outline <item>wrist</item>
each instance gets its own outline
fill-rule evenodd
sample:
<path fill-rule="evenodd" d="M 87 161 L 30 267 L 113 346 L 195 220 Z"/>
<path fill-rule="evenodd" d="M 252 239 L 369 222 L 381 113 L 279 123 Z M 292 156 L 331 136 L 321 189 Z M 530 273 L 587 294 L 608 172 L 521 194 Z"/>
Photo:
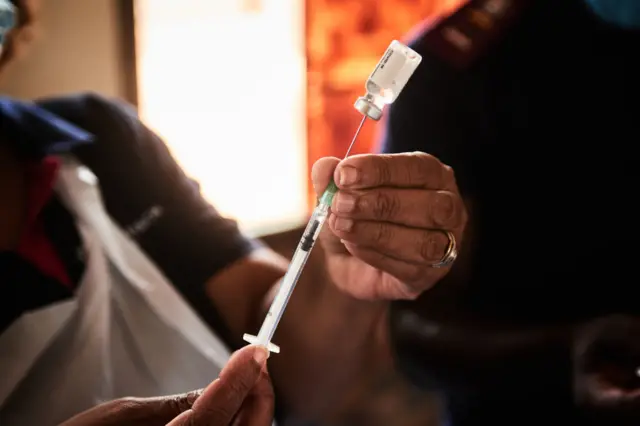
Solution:
<path fill-rule="evenodd" d="M 323 290 L 316 295 L 317 314 L 326 317 L 326 322 L 332 336 L 332 340 L 335 345 L 342 345 L 343 351 L 356 350 L 366 350 L 365 356 L 379 355 L 381 346 L 385 348 L 385 353 L 389 340 L 388 333 L 389 329 L 388 324 L 390 302 L 383 300 L 362 300 L 339 288 L 328 276 L 330 274 L 324 274 L 322 281 L 314 284 Z"/>
<path fill-rule="evenodd" d="M 380 301 L 366 301 L 360 300 L 340 290 L 329 277 L 322 250 L 317 250 L 311 256 L 293 293 L 272 341 L 282 347 L 282 352 L 270 360 L 270 370 L 281 391 L 283 404 L 303 418 L 321 418 L 337 408 L 350 393 L 367 381 L 367 378 L 379 363 L 381 353 L 386 360 L 386 351 L 380 351 L 380 347 L 387 342 L 387 317 L 388 303 Z M 265 300 L 263 313 L 267 310 L 277 289 L 276 285 Z"/>

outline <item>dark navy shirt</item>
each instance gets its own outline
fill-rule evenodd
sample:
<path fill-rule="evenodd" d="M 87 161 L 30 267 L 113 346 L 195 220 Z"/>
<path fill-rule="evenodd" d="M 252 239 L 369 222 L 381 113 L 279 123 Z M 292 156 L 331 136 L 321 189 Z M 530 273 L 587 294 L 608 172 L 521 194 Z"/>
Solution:
<path fill-rule="evenodd" d="M 92 170 L 98 179 L 105 207 L 112 217 L 135 241 L 219 335 L 229 343 L 226 327 L 205 293 L 205 281 L 233 262 L 246 256 L 257 244 L 241 235 L 235 222 L 224 218 L 200 195 L 198 184 L 188 178 L 173 159 L 163 141 L 140 122 L 132 108 L 121 102 L 109 100 L 94 94 L 81 94 L 62 98 L 48 99 L 33 103 L 0 98 L 0 143 L 9 143 L 26 162 L 40 162 L 44 159 L 55 159 L 56 155 L 71 153 Z M 57 274 L 48 272 L 20 252 L 0 252 L 0 332 L 23 313 L 72 296 L 74 285 L 82 275 L 84 268 L 82 245 L 72 216 L 53 193 L 42 208 L 38 219 L 62 263 L 71 285 Z"/>
<path fill-rule="evenodd" d="M 640 33 L 618 29 L 597 19 L 581 0 L 536 0 L 513 27 L 483 55 L 464 69 L 454 66 L 425 46 L 425 32 L 412 41 L 412 47 L 423 55 L 423 61 L 390 111 L 381 149 L 386 153 L 420 151 L 431 153 L 454 168 L 462 195 L 472 201 L 471 223 L 474 228 L 473 257 L 464 282 L 444 283 L 425 295 L 424 315 L 439 325 L 460 325 L 462 338 L 457 348 L 428 360 L 404 354 L 413 363 L 410 376 L 445 391 L 450 402 L 453 425 L 506 424 L 568 424 L 545 404 L 550 401 L 571 406 L 569 353 L 560 351 L 543 365 L 533 362 L 510 365 L 510 359 L 473 364 L 473 354 L 490 342 L 475 338 L 477 330 L 488 325 L 498 328 L 554 327 L 618 313 L 640 314 L 636 264 L 640 258 L 640 209 L 636 200 L 640 181 L 636 144 L 640 141 Z"/>

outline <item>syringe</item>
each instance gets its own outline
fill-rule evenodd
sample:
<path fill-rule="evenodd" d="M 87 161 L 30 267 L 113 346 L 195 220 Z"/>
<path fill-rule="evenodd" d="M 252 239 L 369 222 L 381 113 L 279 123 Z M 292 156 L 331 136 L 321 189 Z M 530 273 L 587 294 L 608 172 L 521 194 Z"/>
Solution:
<path fill-rule="evenodd" d="M 355 101 L 354 108 L 364 115 L 344 158 L 348 157 L 367 118 L 377 121 L 381 118 L 385 106 L 394 102 L 422 60 L 421 56 L 413 50 L 394 39 L 365 83 L 366 95 Z M 320 198 L 317 206 L 314 210 L 292 259 L 288 269 L 280 284 L 273 301 L 257 336 L 244 334 L 243 339 L 250 343 L 264 346 L 271 352 L 279 353 L 281 348 L 270 342 L 288 302 L 325 222 L 329 215 L 329 210 L 338 188 L 332 180 Z"/>

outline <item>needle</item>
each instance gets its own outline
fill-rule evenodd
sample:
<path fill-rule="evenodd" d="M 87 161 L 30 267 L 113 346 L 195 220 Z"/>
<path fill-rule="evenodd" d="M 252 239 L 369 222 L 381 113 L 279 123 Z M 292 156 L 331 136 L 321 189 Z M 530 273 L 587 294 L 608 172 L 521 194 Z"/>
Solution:
<path fill-rule="evenodd" d="M 351 150 L 354 145 L 365 122 L 367 117 L 368 116 L 364 115 L 358 127 L 350 144 L 344 158 L 345 160 L 349 155 Z"/>

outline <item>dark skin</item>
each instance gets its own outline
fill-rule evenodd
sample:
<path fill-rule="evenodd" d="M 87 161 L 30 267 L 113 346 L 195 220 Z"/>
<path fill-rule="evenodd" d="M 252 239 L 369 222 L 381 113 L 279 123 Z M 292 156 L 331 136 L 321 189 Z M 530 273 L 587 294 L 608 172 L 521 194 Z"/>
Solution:
<path fill-rule="evenodd" d="M 115 425 L 166 426 L 214 426 L 223 425 L 246 426 L 270 426 L 273 418 L 273 406 L 274 394 L 266 368 L 267 351 L 260 347 L 250 346 L 240 350 L 233 355 L 216 380 L 210 384 L 207 388 L 183 394 L 154 398 L 127 398 L 106 403 L 80 414 L 65 422 L 61 426 L 101 425 L 106 426 Z"/>
<path fill-rule="evenodd" d="M 314 165 L 313 180 L 319 196 L 333 178 L 340 189 L 332 207 L 333 211 L 311 261 L 317 268 L 309 268 L 303 276 L 274 339 L 283 349 L 283 353 L 273 357 L 270 370 L 287 411 L 296 417 L 332 424 L 349 424 L 349 410 L 368 410 L 367 394 L 371 385 L 392 376 L 403 390 L 407 386 L 393 367 L 387 328 L 388 300 L 414 299 L 448 273 L 449 268 L 434 268 L 433 264 L 441 260 L 449 243 L 445 231 L 452 231 L 460 244 L 466 221 L 466 213 L 458 192 L 452 170 L 424 152 L 394 155 L 369 155 L 355 156 L 341 162 L 335 158 L 323 158 Z M 213 304 L 225 320 L 240 346 L 242 333 L 257 330 L 272 299 L 274 286 L 286 272 L 287 260 L 269 250 L 263 249 L 239 260 L 203 283 Z M 24 166 L 12 152 L 4 147 L 0 153 L 0 191 L 3 201 L 0 205 L 0 244 L 3 249 L 15 249 L 24 223 L 26 187 Z M 8 38 L 4 53 L 13 56 L 19 51 L 13 43 L 21 39 L 19 27 Z M 105 421 L 114 413 L 113 406 L 127 405 L 128 399 L 107 404 L 100 409 Z M 386 424 L 397 417 L 394 412 L 380 414 L 376 419 Z M 155 410 L 143 401 L 141 409 Z M 353 401 L 347 408 L 342 402 L 347 400 Z M 3 56 L 0 64 L 7 63 L 7 56 Z"/>
<path fill-rule="evenodd" d="M 370 425 L 422 425 L 437 412 L 429 397 L 415 394 L 394 367 L 388 337 L 388 300 L 412 300 L 434 285 L 449 272 L 449 268 L 432 268 L 444 255 L 448 241 L 444 231 L 452 231 L 460 245 L 467 218 L 451 169 L 423 152 L 394 155 L 360 155 L 341 161 L 336 158 L 323 158 L 314 165 L 312 179 L 319 196 L 333 178 L 340 190 L 333 203 L 332 212 L 306 270 L 291 300 L 274 339 L 284 350 L 271 358 L 269 369 L 288 413 L 295 417 L 335 425 L 364 421 Z M 287 270 L 288 261 L 270 250 L 264 249 L 236 262 L 203 283 L 212 302 L 237 338 L 235 345 L 242 346 L 241 336 L 245 331 L 256 332 L 272 299 L 275 286 Z M 0 197 L 0 249 L 15 249 L 24 223 L 26 185 L 23 165 L 4 144 L 0 144 Z M 133 419 L 143 425 L 147 414 L 152 417 L 167 398 L 150 400 L 123 399 L 104 404 L 73 420 L 72 425 L 121 423 Z M 21 9 L 20 26 L 8 35 L 0 61 L 0 71 L 21 52 L 21 42 L 30 37 L 36 2 L 28 0 L 16 2 Z M 211 404 L 221 404 L 226 413 L 235 413 L 240 409 L 228 401 L 247 400 L 251 387 L 233 387 L 211 393 Z M 193 403 L 193 397 L 182 396 L 180 410 L 169 413 L 179 417 L 175 424 L 232 424 L 229 419 L 195 421 L 192 414 L 179 414 Z M 251 372 L 251 363 L 241 363 L 225 370 L 240 374 Z M 255 419 L 244 419 L 242 424 L 260 425 L 262 417 L 257 413 Z"/>
<path fill-rule="evenodd" d="M 398 390 L 396 408 L 375 418 L 382 424 L 398 417 L 399 403 L 416 401 L 394 368 L 389 348 L 387 324 L 388 299 L 414 298 L 437 281 L 447 270 L 431 268 L 430 263 L 438 258 L 437 252 L 419 249 L 439 244 L 441 232 L 417 227 L 411 232 L 395 232 L 407 218 L 381 208 L 375 203 L 358 201 L 356 209 L 348 213 L 333 214 L 322 235 L 323 249 L 317 249 L 310 269 L 305 273 L 284 317 L 274 340 L 283 347 L 296 348 L 273 357 L 270 369 L 290 412 L 300 417 L 338 425 L 353 422 L 354 412 L 369 412 L 373 388 L 391 384 Z M 337 200 L 344 194 L 354 195 L 357 200 L 374 200 L 382 193 L 392 193 L 393 203 L 405 203 L 403 192 L 411 195 L 411 202 L 431 200 L 434 189 L 441 184 L 446 197 L 455 200 L 456 194 L 445 190 L 452 177 L 450 170 L 425 153 L 389 156 L 356 156 L 342 162 L 331 158 L 320 160 L 314 168 L 314 182 L 317 188 L 324 188 L 333 177 L 341 188 Z M 266 308 L 270 300 L 272 286 L 285 272 L 286 262 L 274 253 L 265 250 L 239 261 L 210 279 L 207 284 L 210 296 L 236 335 L 258 326 L 265 311 L 254 307 L 261 305 Z M 25 203 L 25 184 L 23 164 L 5 148 L 1 155 L 4 200 L 11 200 L 0 205 L 1 231 L 0 240 L 6 248 L 15 248 L 23 223 Z M 80 416 L 73 425 L 98 418 L 108 423 L 113 415 L 140 415 L 140 410 L 154 412 L 157 400 L 141 400 L 138 410 L 120 409 L 130 405 L 130 398 L 99 406 L 90 416 Z M 451 229 L 461 234 L 467 215 L 445 203 Z M 350 186 L 341 181 L 340 170 L 345 167 L 357 167 L 360 178 Z M 339 219 L 353 220 L 354 225 L 351 231 L 335 229 Z M 421 171 L 424 165 L 440 168 L 433 173 L 434 180 Z M 368 234 L 376 229 L 391 228 L 379 233 L 381 240 L 372 240 Z M 404 241 L 411 249 L 403 253 L 394 249 Z M 359 225 L 369 231 L 360 235 Z M 418 418 L 403 424 L 418 424 Z M 433 219 L 425 218 L 422 223 L 433 223 Z M 309 328 L 314 330 L 314 336 L 307 335 Z M 322 342 L 332 341 L 330 348 Z M 239 288 L 246 290 L 240 295 Z"/>
<path fill-rule="evenodd" d="M 367 424 L 372 426 L 393 424 L 401 426 L 436 424 L 440 412 L 437 398 L 414 390 L 395 369 L 389 346 L 387 327 L 388 305 L 384 299 L 413 299 L 448 273 L 448 269 L 435 270 L 428 265 L 442 257 L 443 234 L 428 231 L 429 226 L 440 230 L 442 225 L 452 229 L 460 241 L 466 220 L 466 214 L 459 199 L 452 172 L 432 157 L 411 154 L 399 157 L 365 156 L 347 161 L 359 163 L 361 181 L 350 187 L 342 184 L 338 173 L 334 176 L 342 191 L 334 200 L 334 213 L 322 235 L 323 244 L 317 246 L 274 339 L 284 349 L 282 354 L 272 357 L 270 369 L 287 408 L 293 415 L 334 425 Z M 249 330 L 257 330 L 272 296 L 273 284 L 285 273 L 287 261 L 265 249 L 239 261 L 206 282 L 212 302 L 223 315 L 241 346 L 240 335 Z M 2 199 L 12 201 L 0 204 L 0 240 L 3 248 L 15 248 L 24 215 L 24 175 L 19 162 L 5 150 L 0 154 Z M 130 415 L 135 417 L 156 411 L 157 400 L 137 400 L 135 414 L 129 409 L 118 411 L 117 407 L 130 407 L 131 399 L 123 399 L 100 406 L 88 417 L 75 418 L 74 424 L 95 424 L 96 416 L 107 423 L 115 411 L 120 412 L 117 422 Z M 23 1 L 21 22 L 25 24 L 10 36 L 0 60 L 0 65 L 5 65 L 20 53 L 19 42 L 29 38 L 35 10 L 34 1 Z M 318 195 L 325 188 L 338 163 L 339 159 L 322 159 L 313 170 Z M 336 224 L 338 217 L 356 220 L 350 231 Z M 399 258 L 387 255 L 399 247 L 409 247 Z M 314 329 L 313 339 L 306 332 Z M 331 348 L 321 342 L 332 341 Z M 370 240 L 373 233 L 380 240 Z M 438 194 L 434 189 L 447 192 Z"/>
<path fill-rule="evenodd" d="M 319 266 L 317 270 L 310 269 L 305 275 L 275 341 L 283 345 L 288 341 L 295 342 L 296 354 L 284 353 L 274 358 L 272 372 L 283 372 L 277 378 L 288 404 L 300 415 L 312 418 L 330 418 L 333 424 L 355 424 L 354 417 L 368 424 L 391 424 L 385 414 L 369 415 L 380 411 L 381 399 L 373 397 L 373 391 L 386 388 L 382 393 L 394 393 L 405 407 L 410 407 L 411 400 L 403 390 L 408 388 L 391 366 L 385 329 L 387 306 L 382 300 L 390 298 L 412 299 L 441 278 L 444 272 L 425 269 L 426 260 L 434 258 L 442 243 L 411 230 L 409 236 L 406 229 L 368 223 L 371 218 L 377 223 L 396 222 L 403 226 L 426 230 L 435 224 L 442 226 L 436 217 L 402 216 L 405 212 L 419 211 L 423 212 L 438 204 L 432 195 L 426 196 L 419 177 L 409 182 L 417 187 L 418 194 L 408 192 L 416 188 L 403 185 L 403 194 L 394 199 L 391 195 L 401 183 L 396 180 L 379 191 L 375 185 L 351 188 L 344 187 L 334 204 L 334 217 L 328 222 L 331 233 L 323 235 L 324 252 L 318 252 L 315 258 Z M 225 314 L 239 337 L 249 323 L 256 329 L 261 319 L 254 307 L 268 304 L 270 284 L 282 274 L 281 260 L 266 251 L 233 266 L 218 277 L 212 277 L 209 287 L 213 302 L 222 311 L 231 306 Z M 594 373 L 587 389 L 603 389 L 606 393 L 590 392 L 596 400 L 603 395 L 621 395 L 619 388 L 611 389 L 611 378 Z M 265 282 L 265 287 L 255 286 L 255 297 L 247 298 L 224 289 L 224 283 L 235 283 Z M 311 328 L 319 333 L 313 337 L 320 342 L 332 342 L 332 352 L 327 353 L 324 346 L 315 346 L 313 341 L 306 340 L 305 331 Z M 352 211 L 341 208 L 338 204 L 354 194 L 361 204 Z M 381 370 L 388 374 L 366 381 L 367 376 Z M 344 219 L 359 220 L 351 227 L 345 225 Z M 369 198 L 376 200 L 369 209 L 363 208 Z M 371 170 L 381 167 L 372 160 Z M 435 188 L 447 190 L 446 186 L 433 184 Z M 407 168 L 396 168 L 397 173 L 403 173 Z M 411 425 L 410 415 L 402 418 Z M 625 391 L 628 396 L 635 397 L 632 391 Z M 391 254 L 397 254 L 402 257 L 399 261 Z M 241 304 L 248 299 L 254 304 Z M 331 312 L 331 318 L 326 318 L 326 312 Z M 328 377 L 327 370 L 336 374 Z M 399 417 L 393 415 L 394 425 Z M 343 327 L 348 319 L 350 327 Z M 438 168 L 424 167 L 428 171 Z M 395 413 L 405 411 L 394 408 Z M 319 184 L 320 192 L 325 187 Z M 235 309 L 238 304 L 244 308 Z"/>
<path fill-rule="evenodd" d="M 439 255 L 424 249 L 439 244 L 443 254 L 445 241 L 441 232 L 434 232 L 425 227 L 437 220 L 429 217 L 418 219 L 410 218 L 416 228 L 408 228 L 404 210 L 388 207 L 418 204 L 414 208 L 444 216 L 448 226 L 460 237 L 466 221 L 466 213 L 458 196 L 444 188 L 455 188 L 452 171 L 427 154 L 415 153 L 391 156 L 371 155 L 355 156 L 341 162 L 334 158 L 320 159 L 313 168 L 313 182 L 319 196 L 333 176 L 341 190 L 334 200 L 331 217 L 321 236 L 323 244 L 315 252 L 294 294 L 274 340 L 280 344 L 289 340 L 296 350 L 283 352 L 273 357 L 270 368 L 279 389 L 294 414 L 301 417 L 326 421 L 330 424 L 349 424 L 354 411 L 371 411 L 370 396 L 379 383 L 393 383 L 401 403 L 410 395 L 408 386 L 394 369 L 389 343 L 387 326 L 388 304 L 385 299 L 412 299 L 437 282 L 447 271 L 429 266 Z M 354 166 L 360 171 L 360 179 L 351 185 L 341 184 L 340 168 Z M 351 212 L 339 213 L 334 209 L 342 195 L 356 196 L 356 206 Z M 443 197 L 454 200 L 452 209 L 450 203 L 442 203 L 442 210 L 427 204 L 438 190 L 429 188 L 442 188 Z M 222 311 L 240 301 L 240 297 L 229 290 L 227 303 L 219 305 Z M 352 231 L 336 229 L 339 219 L 354 220 Z M 394 410 L 393 415 L 378 416 L 375 422 L 397 421 L 399 410 Z M 248 271 L 239 268 L 235 270 L 238 279 Z M 407 247 L 406 253 L 395 249 L 400 245 Z M 308 329 L 314 330 L 314 337 L 309 340 Z M 346 407 L 343 403 L 347 397 L 352 402 Z M 372 232 L 382 239 L 371 240 Z M 219 294 L 213 302 L 221 300 L 225 295 Z M 329 349 L 326 344 L 327 340 L 333 343 Z"/>

